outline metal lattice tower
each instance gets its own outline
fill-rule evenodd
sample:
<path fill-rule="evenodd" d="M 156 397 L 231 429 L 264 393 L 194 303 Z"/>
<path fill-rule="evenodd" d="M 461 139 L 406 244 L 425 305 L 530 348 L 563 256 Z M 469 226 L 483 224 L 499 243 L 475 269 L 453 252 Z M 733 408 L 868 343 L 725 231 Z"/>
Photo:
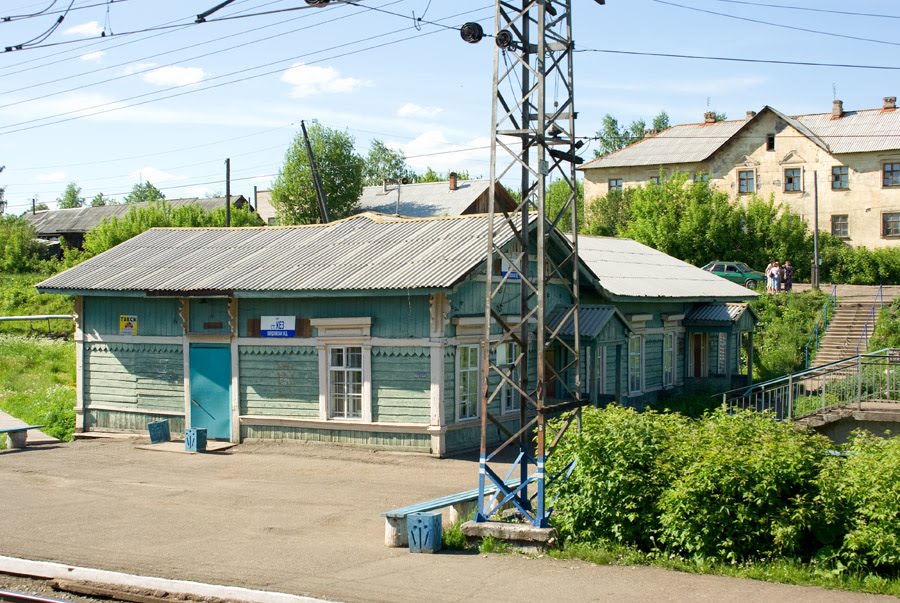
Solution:
<path fill-rule="evenodd" d="M 485 295 L 485 328 L 482 352 L 481 447 L 477 522 L 486 522 L 508 503 L 514 505 L 523 519 L 535 527 L 546 527 L 551 510 L 545 499 L 545 485 L 558 477 L 545 474 L 545 462 L 568 427 L 580 416 L 581 392 L 579 325 L 579 288 L 575 167 L 576 161 L 573 62 L 571 0 L 497 0 L 492 125 L 494 132 L 490 167 L 492 183 L 519 178 L 521 199 L 513 212 L 495 211 L 494 185 L 491 189 Z M 545 310 L 552 280 L 554 288 L 564 287 L 572 300 L 564 317 L 556 317 L 551 330 Z M 547 185 L 561 179 L 569 188 L 568 201 L 551 216 L 546 205 Z M 511 432 L 489 408 L 506 404 L 513 407 L 518 402 L 519 430 Z M 498 453 L 510 449 L 519 451 L 511 471 L 499 470 Z M 566 341 L 560 335 L 561 325 L 574 324 L 574 340 Z M 562 417 L 561 427 L 551 433 L 550 417 Z M 571 234 L 571 246 L 564 244 L 563 222 Z M 499 491 L 486 502 L 484 494 L 494 485 Z M 506 487 L 507 480 L 521 479 L 520 486 Z"/>

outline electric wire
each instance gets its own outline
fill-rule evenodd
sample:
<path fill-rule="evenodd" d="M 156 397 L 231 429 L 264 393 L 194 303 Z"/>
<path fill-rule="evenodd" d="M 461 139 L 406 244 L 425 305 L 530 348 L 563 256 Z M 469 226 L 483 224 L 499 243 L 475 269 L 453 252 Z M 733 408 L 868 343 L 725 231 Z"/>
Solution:
<path fill-rule="evenodd" d="M 27 15 L 12 15 L 4 17 L 0 17 L 0 23 L 7 22 L 11 22 L 44 16 L 62 13 L 65 9 L 53 11 L 48 10 L 59 0 L 54 0 L 50 7 L 40 12 Z M 108 6 L 128 1 L 129 0 L 104 0 L 104 1 L 86 5 L 76 6 L 71 9 L 73 11 L 81 10 L 103 6 Z"/>
<path fill-rule="evenodd" d="M 76 0 L 71 0 L 69 6 L 63 14 L 59 16 L 51 27 L 41 34 L 25 42 L 10 46 L 6 46 L 4 52 L 11 52 L 15 50 L 22 50 L 28 48 L 36 48 L 44 41 L 50 37 L 63 22 L 74 4 Z"/>
<path fill-rule="evenodd" d="M 719 2 L 760 7 L 774 8 L 803 11 L 819 13 L 834 14 L 850 16 L 879 18 L 896 19 L 900 19 L 900 15 L 894 15 L 837 10 L 820 8 L 804 7 L 765 3 L 761 2 L 753 2 L 745 0 L 715 0 Z"/>
<path fill-rule="evenodd" d="M 900 42 L 896 42 L 865 37 L 813 29 L 761 20 L 748 17 L 739 16 L 681 4 L 667 0 L 649 0 L 658 4 L 666 5 L 683 9 L 713 15 L 785 29 L 851 40 L 868 42 L 886 45 L 900 46 Z"/>

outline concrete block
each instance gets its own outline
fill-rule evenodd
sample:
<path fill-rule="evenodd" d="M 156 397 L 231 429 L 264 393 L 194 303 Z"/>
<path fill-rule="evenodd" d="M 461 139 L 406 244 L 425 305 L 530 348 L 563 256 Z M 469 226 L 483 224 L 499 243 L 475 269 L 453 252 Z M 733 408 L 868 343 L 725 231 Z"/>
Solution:
<path fill-rule="evenodd" d="M 468 521 L 461 526 L 461 531 L 469 543 L 475 545 L 479 544 L 485 537 L 489 536 L 506 543 L 512 547 L 521 551 L 532 554 L 541 554 L 557 545 L 557 532 L 555 528 L 537 528 L 527 524 L 495 522 L 480 522 Z"/>
<path fill-rule="evenodd" d="M 406 547 L 408 544 L 408 539 L 407 522 L 406 518 L 385 517 L 385 546 L 395 548 Z"/>
<path fill-rule="evenodd" d="M 188 428 L 185 432 L 185 450 L 188 452 L 205 452 L 207 448 L 207 428 Z"/>
<path fill-rule="evenodd" d="M 147 426 L 151 443 L 155 444 L 171 441 L 169 424 L 168 420 L 164 420 L 149 422 Z"/>
<path fill-rule="evenodd" d="M 466 502 L 456 503 L 450 507 L 449 518 L 451 524 L 454 524 L 460 521 L 466 521 L 478 505 L 476 501 L 464 501 Z"/>
<path fill-rule="evenodd" d="M 27 431 L 20 431 L 16 432 L 7 433 L 7 449 L 22 449 L 26 448 L 27 442 Z"/>
<path fill-rule="evenodd" d="M 442 517 L 440 512 L 431 512 L 427 513 L 417 513 L 407 516 L 409 549 L 411 553 L 434 553 L 440 551 L 442 546 Z"/>

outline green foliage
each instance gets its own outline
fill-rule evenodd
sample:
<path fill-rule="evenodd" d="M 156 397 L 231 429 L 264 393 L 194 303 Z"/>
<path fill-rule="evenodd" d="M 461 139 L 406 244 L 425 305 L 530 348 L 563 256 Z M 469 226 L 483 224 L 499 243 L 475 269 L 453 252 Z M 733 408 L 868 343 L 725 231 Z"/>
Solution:
<path fill-rule="evenodd" d="M 670 550 L 686 557 L 702 557 L 734 562 L 755 558 L 790 556 L 807 552 L 811 542 L 812 501 L 816 494 L 815 479 L 829 441 L 823 437 L 811 436 L 795 429 L 792 424 L 775 422 L 769 416 L 747 411 L 731 415 L 719 410 L 701 421 L 688 439 L 687 445 L 692 454 L 686 456 L 687 462 L 659 499 L 661 531 L 660 540 Z"/>
<path fill-rule="evenodd" d="M 74 342 L 11 336 L 0 336 L 0 408 L 15 417 L 32 424 L 42 424 L 48 426 L 44 431 L 50 435 L 65 440 L 71 439 L 74 429 L 75 418 L 74 409 L 75 357 Z"/>
<path fill-rule="evenodd" d="M 207 213 L 199 204 L 188 204 L 175 207 L 164 201 L 158 201 L 145 206 L 132 206 L 125 216 L 106 219 L 99 225 L 88 232 L 85 238 L 82 252 L 68 248 L 65 253 L 66 265 L 72 265 L 109 249 L 151 228 L 158 227 L 220 227 L 225 225 L 225 208 L 221 207 Z M 231 226 L 258 226 L 263 224 L 256 214 L 245 208 L 231 208 Z"/>
<path fill-rule="evenodd" d="M 734 258 L 758 269 L 767 265 L 772 258 L 782 261 L 791 260 L 795 268 L 794 280 L 808 278 L 812 256 L 812 237 L 807 228 L 807 224 L 796 214 L 790 212 L 786 206 L 776 203 L 773 195 L 767 200 L 754 195 L 749 199 L 743 212 L 744 232 L 735 239 L 738 257 Z M 709 259 L 725 259 L 723 257 Z"/>
<path fill-rule="evenodd" d="M 354 139 L 349 133 L 325 127 L 314 121 L 308 129 L 309 139 L 328 206 L 331 220 L 337 220 L 352 214 L 357 206 L 363 185 L 364 160 L 353 150 Z M 316 190 L 302 133 L 297 134 L 286 152 L 284 163 L 273 185 L 272 202 L 278 213 L 279 223 L 284 225 L 318 223 L 320 219 Z"/>
<path fill-rule="evenodd" d="M 80 197 L 81 189 L 73 181 L 67 185 L 62 197 L 57 199 L 58 208 L 61 209 L 77 208 L 84 206 L 84 198 Z"/>
<path fill-rule="evenodd" d="M 879 248 L 873 250 L 863 247 L 852 247 L 842 240 L 825 233 L 820 233 L 820 254 L 822 262 L 820 280 L 824 282 L 872 285 L 881 284 L 900 284 L 900 249 L 892 247 Z"/>
<path fill-rule="evenodd" d="M 478 551 L 485 554 L 491 553 L 496 554 L 508 554 L 512 550 L 509 544 L 492 536 L 488 535 L 483 538 Z"/>
<path fill-rule="evenodd" d="M 557 527 L 564 538 L 577 541 L 602 541 L 639 546 L 645 550 L 652 548 L 653 539 L 659 530 L 656 502 L 685 459 L 679 458 L 686 449 L 678 443 L 690 430 L 688 419 L 676 414 L 638 413 L 631 409 L 612 406 L 603 410 L 585 409 L 582 415 L 582 432 L 580 436 L 565 438 L 548 462 L 548 471 L 551 476 L 565 470 L 564 463 L 576 458 L 576 466 L 569 479 L 555 483 L 554 494 L 560 493 L 555 512 Z"/>
<path fill-rule="evenodd" d="M 50 294 L 39 294 L 33 285 L 49 276 L 45 273 L 34 273 L 16 274 L 0 273 L 0 316 L 56 315 L 73 314 L 73 298 L 69 296 Z M 29 322 L 13 321 L 0 323 L 0 333 L 32 334 L 47 334 L 48 324 L 45 320 Z M 72 320 L 52 320 L 49 327 L 53 333 L 71 333 L 73 329 Z"/>
<path fill-rule="evenodd" d="M 449 170 L 444 173 L 436 171 L 430 167 L 427 167 L 424 173 L 416 175 L 416 182 L 423 183 L 448 181 L 450 174 L 455 172 L 459 181 L 463 181 L 472 179 L 468 171 L 466 170 Z"/>
<path fill-rule="evenodd" d="M 152 202 L 164 200 L 166 197 L 160 190 L 148 181 L 138 183 L 133 186 L 132 190 L 124 199 L 124 203 L 131 204 L 131 203 Z"/>
<path fill-rule="evenodd" d="M 644 138 L 647 123 L 642 119 L 636 119 L 626 126 L 620 126 L 618 120 L 610 114 L 606 114 L 603 119 L 601 128 L 596 134 L 598 146 L 594 153 L 597 158 L 619 150 Z M 661 131 L 669 127 L 669 116 L 664 110 L 652 119 L 652 126 L 654 130 Z"/>
<path fill-rule="evenodd" d="M 856 431 L 845 448 L 846 458 L 832 458 L 819 477 L 820 495 L 818 501 L 823 516 L 820 538 L 829 545 L 835 559 L 852 571 L 872 569 L 884 572 L 900 572 L 900 437 L 880 438 L 863 431 Z"/>
<path fill-rule="evenodd" d="M 874 331 L 869 340 L 868 350 L 877 350 L 885 348 L 900 348 L 900 298 L 894 300 L 889 304 L 881 309 L 876 322 Z"/>
<path fill-rule="evenodd" d="M 568 200 L 572 192 L 570 185 L 564 179 L 559 179 L 554 181 L 548 186 L 545 194 L 546 206 L 546 215 L 548 220 L 554 220 L 560 212 Z M 574 202 L 577 209 L 578 224 L 581 225 L 584 220 L 584 210 L 583 199 L 584 191 L 582 181 L 575 181 L 575 198 Z M 571 232 L 571 212 L 568 208 L 559 220 L 558 225 L 561 230 L 565 232 Z"/>
<path fill-rule="evenodd" d="M 117 205 L 118 203 L 115 199 L 105 196 L 101 191 L 91 199 L 90 203 L 91 207 L 103 206 L 112 205 Z"/>
<path fill-rule="evenodd" d="M 22 273 L 35 271 L 40 267 L 46 250 L 36 239 L 35 229 L 24 218 L 5 215 L 0 217 L 0 271 L 7 273 Z"/>
<path fill-rule="evenodd" d="M 461 528 L 463 521 L 460 520 L 453 523 L 450 527 L 445 530 L 442 530 L 442 548 L 448 550 L 465 550 L 469 548 L 466 537 L 463 534 Z"/>
<path fill-rule="evenodd" d="M 754 333 L 754 354 L 755 360 L 754 373 L 759 380 L 782 376 L 804 368 L 805 362 L 804 349 L 825 304 L 826 295 L 819 291 L 811 290 L 801 293 L 794 293 L 790 295 L 762 295 L 751 302 L 751 306 L 760 318 Z"/>
<path fill-rule="evenodd" d="M 614 190 L 601 197 L 596 197 L 587 202 L 588 208 L 586 221 L 581 222 L 582 226 L 581 232 L 588 235 L 605 236 L 623 236 L 626 228 L 631 219 L 631 205 L 636 189 L 630 188 L 623 191 Z"/>
<path fill-rule="evenodd" d="M 373 139 L 365 162 L 363 173 L 364 186 L 380 185 L 386 181 L 396 181 L 405 179 L 411 182 L 416 178 L 415 174 L 406 163 L 405 156 L 401 151 L 397 151 L 386 146 L 381 140 Z"/>

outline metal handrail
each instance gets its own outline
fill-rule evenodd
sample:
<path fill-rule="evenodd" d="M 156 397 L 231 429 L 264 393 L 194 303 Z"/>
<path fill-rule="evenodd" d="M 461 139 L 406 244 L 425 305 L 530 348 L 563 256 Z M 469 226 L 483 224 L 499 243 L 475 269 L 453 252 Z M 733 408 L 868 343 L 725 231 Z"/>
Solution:
<path fill-rule="evenodd" d="M 865 348 L 868 349 L 869 337 L 869 323 L 872 322 L 872 333 L 874 333 L 875 324 L 877 319 L 876 305 L 877 303 L 879 312 L 884 307 L 883 294 L 883 285 L 879 285 L 878 291 L 877 291 L 870 310 L 869 315 L 863 329 L 863 333 L 861 333 L 856 346 L 856 352 L 858 355 L 864 338 L 865 340 Z"/>
<path fill-rule="evenodd" d="M 823 332 L 827 329 L 828 317 L 828 310 L 831 305 L 836 307 L 837 303 L 837 294 L 836 296 L 837 285 L 833 285 L 832 289 L 827 298 L 823 307 L 821 317 L 817 320 L 809 339 L 805 347 L 805 361 L 804 368 L 809 368 L 810 356 L 810 347 L 815 341 L 815 352 L 818 352 L 819 346 L 819 334 L 820 330 Z"/>

